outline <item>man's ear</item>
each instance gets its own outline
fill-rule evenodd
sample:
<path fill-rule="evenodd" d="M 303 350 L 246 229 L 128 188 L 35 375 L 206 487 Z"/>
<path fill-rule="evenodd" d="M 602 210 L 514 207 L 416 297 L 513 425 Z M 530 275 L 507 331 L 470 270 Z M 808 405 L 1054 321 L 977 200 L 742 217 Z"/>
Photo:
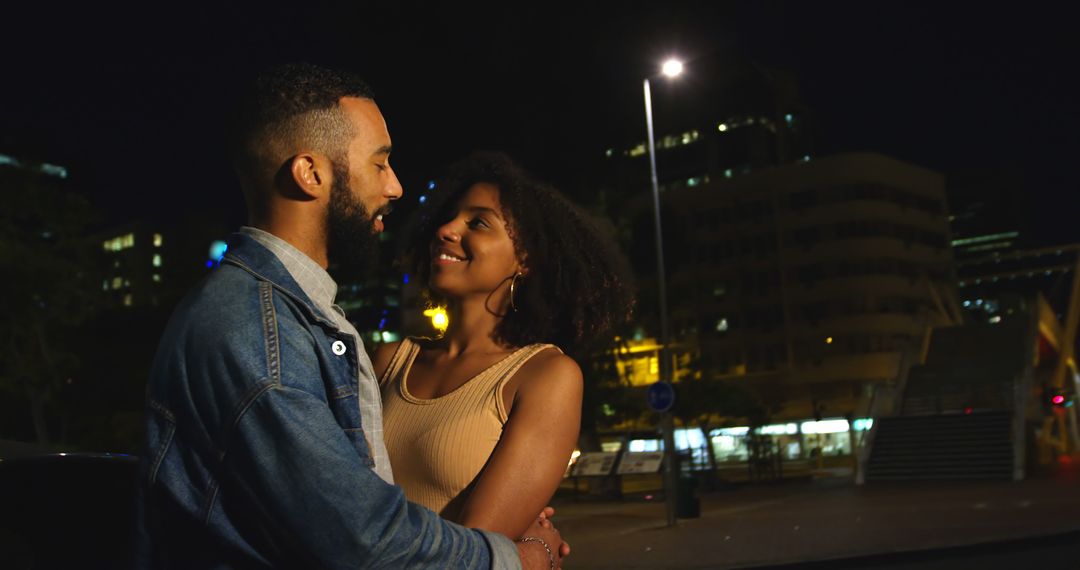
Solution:
<path fill-rule="evenodd" d="M 332 167 L 329 160 L 315 153 L 303 152 L 293 157 L 290 163 L 290 172 L 292 180 L 301 192 L 312 199 L 316 199 L 329 195 L 332 182 Z"/>

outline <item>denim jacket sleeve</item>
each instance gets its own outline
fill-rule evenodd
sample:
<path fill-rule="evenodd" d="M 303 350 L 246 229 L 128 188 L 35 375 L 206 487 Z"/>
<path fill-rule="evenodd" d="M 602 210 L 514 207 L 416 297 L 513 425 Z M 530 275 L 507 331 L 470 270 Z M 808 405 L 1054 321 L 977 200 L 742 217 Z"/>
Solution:
<path fill-rule="evenodd" d="M 446 522 L 432 512 L 407 501 L 400 488 L 384 483 L 354 452 L 322 399 L 293 387 L 271 386 L 254 400 L 238 422 L 225 463 L 226 470 L 235 476 L 232 482 L 256 510 L 276 528 L 269 529 L 282 548 L 309 567 L 332 568 L 404 568 L 409 567 L 486 568 L 491 566 L 488 538 L 479 532 Z M 501 536 L 503 548 L 509 541 Z"/>

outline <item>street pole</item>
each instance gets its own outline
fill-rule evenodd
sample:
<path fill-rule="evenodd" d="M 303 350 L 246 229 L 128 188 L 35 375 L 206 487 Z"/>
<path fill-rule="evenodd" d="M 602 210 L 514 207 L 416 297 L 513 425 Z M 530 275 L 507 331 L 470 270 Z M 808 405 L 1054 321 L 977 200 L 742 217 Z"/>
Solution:
<path fill-rule="evenodd" d="M 672 382 L 672 363 L 671 359 L 665 272 L 661 225 L 659 190 L 656 162 L 650 83 L 647 77 L 643 83 L 647 131 L 647 141 L 651 172 L 651 181 L 653 201 L 655 236 L 657 255 L 657 282 L 660 312 L 660 382 Z M 674 437 L 674 427 L 671 411 L 660 412 L 660 425 L 663 439 L 664 467 L 663 476 L 667 509 L 667 526 L 675 526 L 679 474 L 677 470 Z"/>

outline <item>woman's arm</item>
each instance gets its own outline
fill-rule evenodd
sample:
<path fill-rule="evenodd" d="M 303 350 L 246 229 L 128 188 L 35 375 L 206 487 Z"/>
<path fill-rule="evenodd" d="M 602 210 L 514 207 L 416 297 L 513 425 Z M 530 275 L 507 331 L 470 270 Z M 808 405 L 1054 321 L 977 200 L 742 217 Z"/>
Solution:
<path fill-rule="evenodd" d="M 582 374 L 576 362 L 556 350 L 549 349 L 533 357 L 513 377 L 505 390 L 516 389 L 511 410 L 500 440 L 462 508 L 458 522 L 466 526 L 499 532 L 513 539 L 520 537 L 548 503 L 562 479 L 579 434 L 583 385 Z"/>

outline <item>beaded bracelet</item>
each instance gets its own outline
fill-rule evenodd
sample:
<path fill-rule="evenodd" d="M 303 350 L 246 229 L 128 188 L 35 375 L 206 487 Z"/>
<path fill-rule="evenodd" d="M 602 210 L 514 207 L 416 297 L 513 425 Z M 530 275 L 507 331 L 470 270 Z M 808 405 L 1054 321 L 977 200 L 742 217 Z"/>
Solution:
<path fill-rule="evenodd" d="M 555 570 L 555 559 L 549 545 L 541 538 L 533 536 L 526 536 L 518 539 L 518 542 L 538 542 L 545 550 L 549 558 L 550 570 Z"/>

